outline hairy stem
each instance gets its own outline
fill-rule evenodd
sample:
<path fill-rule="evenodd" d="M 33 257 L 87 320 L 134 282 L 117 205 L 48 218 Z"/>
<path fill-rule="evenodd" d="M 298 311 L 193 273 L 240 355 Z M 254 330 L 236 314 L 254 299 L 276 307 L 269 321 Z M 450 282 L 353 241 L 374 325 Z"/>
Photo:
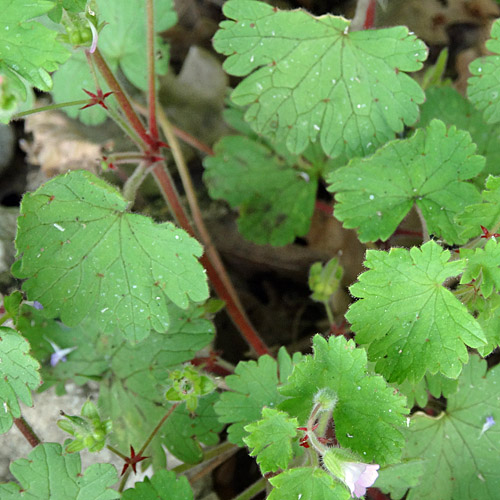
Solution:
<path fill-rule="evenodd" d="M 144 146 L 148 145 L 151 141 L 151 140 L 143 124 L 136 113 L 133 109 L 127 96 L 98 49 L 91 55 L 96 65 L 96 66 L 112 91 L 119 105 L 132 127 L 140 138 Z"/>
<path fill-rule="evenodd" d="M 226 301 L 226 305 L 234 322 L 250 345 L 260 355 L 269 353 L 269 349 L 265 345 L 247 318 L 237 293 L 228 275 L 224 265 L 204 223 L 201 211 L 199 207 L 194 186 L 177 138 L 169 121 L 163 110 L 159 107 L 158 114 L 161 128 L 171 147 L 173 157 L 180 175 L 197 232 L 205 248 L 206 255 L 214 271 L 211 271 L 206 267 L 208 273 L 214 287 L 221 298 Z M 212 274 L 217 282 L 217 286 L 210 276 Z M 232 315 L 236 313 L 237 319 Z"/>
<path fill-rule="evenodd" d="M 158 141 L 158 133 L 156 115 L 156 100 L 155 77 L 155 47 L 154 40 L 155 36 L 154 23 L 154 0 L 146 0 L 147 20 L 147 50 L 148 72 L 148 122 L 150 134 L 153 140 Z"/>
<path fill-rule="evenodd" d="M 31 426 L 26 421 L 23 416 L 17 417 L 19 418 L 14 418 L 14 423 L 19 430 L 32 447 L 35 447 L 42 442 L 33 430 Z"/>
<path fill-rule="evenodd" d="M 89 99 L 80 100 L 72 101 L 44 106 L 23 111 L 16 114 L 12 117 L 12 120 L 16 120 L 29 115 L 45 111 L 49 111 L 58 109 L 72 106 L 85 105 L 90 103 L 92 101 Z"/>

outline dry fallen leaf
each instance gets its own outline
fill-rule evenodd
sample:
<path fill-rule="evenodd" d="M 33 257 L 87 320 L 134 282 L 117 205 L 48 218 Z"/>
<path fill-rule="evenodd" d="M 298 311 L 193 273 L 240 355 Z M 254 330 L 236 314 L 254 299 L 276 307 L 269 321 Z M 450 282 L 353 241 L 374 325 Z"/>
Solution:
<path fill-rule="evenodd" d="M 49 178 L 69 170 L 84 169 L 96 173 L 102 153 L 103 145 L 92 142 L 82 134 L 67 116 L 60 112 L 54 111 L 46 111 L 46 112 L 30 115 L 25 118 L 25 131 L 32 134 L 33 138 L 30 142 L 26 140 L 21 141 L 21 147 L 27 154 L 29 162 L 35 165 L 39 165 L 43 174 Z"/>

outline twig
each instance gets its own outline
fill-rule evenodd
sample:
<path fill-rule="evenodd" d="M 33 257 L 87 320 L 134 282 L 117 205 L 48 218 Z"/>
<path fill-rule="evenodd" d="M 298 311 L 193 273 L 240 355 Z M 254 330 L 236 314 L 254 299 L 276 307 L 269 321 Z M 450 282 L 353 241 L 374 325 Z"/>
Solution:
<path fill-rule="evenodd" d="M 263 477 L 257 481 L 232 500 L 250 500 L 255 497 L 255 496 L 266 488 L 267 480 Z"/>
<path fill-rule="evenodd" d="M 155 36 L 154 25 L 154 0 L 146 0 L 147 20 L 147 49 L 148 71 L 148 117 L 149 133 L 154 141 L 158 141 L 158 133 L 156 115 L 156 94 L 155 83 L 156 79 L 155 70 L 155 47 L 154 40 Z"/>

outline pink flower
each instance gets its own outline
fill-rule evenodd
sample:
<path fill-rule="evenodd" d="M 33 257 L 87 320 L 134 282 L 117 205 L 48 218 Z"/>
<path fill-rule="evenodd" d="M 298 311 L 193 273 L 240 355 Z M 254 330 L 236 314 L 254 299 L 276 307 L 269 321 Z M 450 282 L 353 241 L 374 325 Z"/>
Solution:
<path fill-rule="evenodd" d="M 342 465 L 343 481 L 348 487 L 351 493 L 351 497 L 363 497 L 366 493 L 366 489 L 374 484 L 378 476 L 379 464 L 367 464 L 359 462 L 344 462 Z"/>
<path fill-rule="evenodd" d="M 377 464 L 368 464 L 361 462 L 357 462 L 355 456 L 347 450 L 333 447 L 327 450 L 323 455 L 323 464 L 330 473 L 344 483 L 349 489 L 352 497 L 360 498 L 366 494 L 366 489 L 374 484 L 378 476 L 378 470 L 380 466 Z"/>

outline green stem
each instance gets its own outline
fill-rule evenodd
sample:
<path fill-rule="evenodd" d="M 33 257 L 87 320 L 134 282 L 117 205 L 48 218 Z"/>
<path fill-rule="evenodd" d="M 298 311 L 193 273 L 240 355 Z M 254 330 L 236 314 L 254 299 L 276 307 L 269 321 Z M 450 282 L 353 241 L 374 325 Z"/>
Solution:
<path fill-rule="evenodd" d="M 334 317 L 333 312 L 331 308 L 328 300 L 327 300 L 323 302 L 327 315 L 330 326 L 334 325 Z"/>
<path fill-rule="evenodd" d="M 172 150 L 172 154 L 180 175 L 195 225 L 199 236 L 205 248 L 205 253 L 201 259 L 209 278 L 219 297 L 226 302 L 226 308 L 231 318 L 248 344 L 255 350 L 258 355 L 270 354 L 269 349 L 251 323 L 247 316 L 236 291 L 229 277 L 222 261 L 206 227 L 197 201 L 196 194 L 179 142 L 165 113 L 159 107 L 158 116 L 161 128 Z M 180 205 L 171 207 L 183 228 L 194 237 L 197 237 L 183 210 Z M 158 183 L 162 180 L 157 177 L 163 175 L 161 171 L 168 175 L 162 167 L 156 167 L 154 173 Z M 171 185 L 164 188 L 173 191 L 173 184 L 170 179 L 164 179 Z M 189 230 L 181 221 L 189 225 Z"/>
<path fill-rule="evenodd" d="M 430 240 L 429 232 L 427 226 L 427 224 L 425 218 L 421 209 L 418 205 L 415 205 L 415 208 L 420 220 L 422 229 L 423 237 L 423 244 L 424 244 Z"/>
<path fill-rule="evenodd" d="M 147 175 L 148 174 L 145 163 L 141 162 L 135 169 L 132 175 L 128 178 L 123 187 L 122 192 L 125 199 L 133 203 L 135 199 L 137 191 L 140 186 Z"/>
<path fill-rule="evenodd" d="M 150 434 L 141 448 L 137 454 L 137 456 L 141 455 L 142 456 L 145 450 L 161 427 L 164 423 L 170 416 L 180 403 L 175 403 L 167 412 L 162 418 Z M 119 486 L 118 491 L 121 493 L 123 490 L 130 474 L 131 468 L 129 467 L 124 474 Z"/>
<path fill-rule="evenodd" d="M 120 452 L 120 451 L 110 445 L 106 445 L 107 449 L 109 450 L 120 458 L 124 460 L 126 460 L 128 457 Z"/>
<path fill-rule="evenodd" d="M 256 496 L 260 492 L 265 490 L 267 481 L 264 477 L 257 481 L 232 500 L 250 500 Z"/>
<path fill-rule="evenodd" d="M 53 110 L 67 107 L 81 105 L 79 106 L 85 105 L 90 103 L 92 101 L 89 99 L 84 99 L 82 100 L 72 101 L 44 106 L 28 110 L 15 114 L 12 118 L 12 120 L 20 119 L 22 117 L 41 112 Z"/>
<path fill-rule="evenodd" d="M 233 453 L 240 449 L 235 445 L 226 441 L 217 446 L 210 450 L 204 452 L 202 462 L 207 462 L 217 457 L 224 455 L 224 460 L 228 458 L 226 456 L 229 452 Z M 192 464 L 181 464 L 171 470 L 177 474 L 189 473 L 189 471 L 200 467 L 200 463 L 194 465 Z"/>

